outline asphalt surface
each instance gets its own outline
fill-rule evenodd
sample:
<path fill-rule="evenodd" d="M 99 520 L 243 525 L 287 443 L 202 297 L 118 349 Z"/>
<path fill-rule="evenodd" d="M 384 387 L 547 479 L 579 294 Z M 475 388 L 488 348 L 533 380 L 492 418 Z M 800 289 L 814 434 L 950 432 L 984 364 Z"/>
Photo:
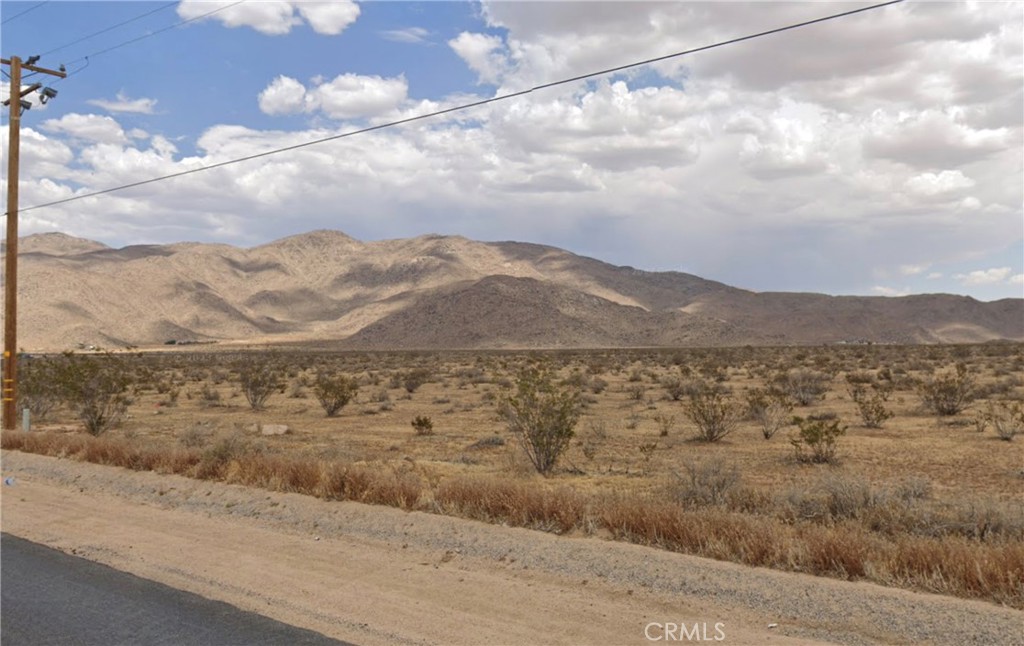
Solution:
<path fill-rule="evenodd" d="M 149 645 L 245 646 L 252 645 L 345 645 L 321 634 L 281 623 L 254 613 L 244 611 L 222 602 L 214 601 L 6 534 L 0 535 L 0 644 L 7 646 Z"/>

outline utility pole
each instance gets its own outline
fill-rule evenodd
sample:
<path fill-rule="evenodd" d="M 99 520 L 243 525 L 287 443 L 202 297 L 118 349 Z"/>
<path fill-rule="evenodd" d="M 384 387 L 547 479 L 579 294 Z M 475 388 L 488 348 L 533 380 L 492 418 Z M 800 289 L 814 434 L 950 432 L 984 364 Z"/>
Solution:
<path fill-rule="evenodd" d="M 10 59 L 0 59 L 0 64 L 10 66 L 10 98 L 3 103 L 9 107 L 9 133 L 7 191 L 7 211 L 5 273 L 6 278 L 4 308 L 5 318 L 2 387 L 0 391 L 2 403 L 2 429 L 13 430 L 16 424 L 17 372 L 17 264 L 18 242 L 18 202 L 21 111 L 31 106 L 22 97 L 40 89 L 41 84 L 35 83 L 26 88 L 21 87 L 22 70 L 66 78 L 63 68 L 59 71 L 46 69 L 34 65 L 39 56 L 31 57 L 25 62 L 13 55 Z M 46 87 L 43 91 L 43 102 L 56 96 L 56 91 Z"/>

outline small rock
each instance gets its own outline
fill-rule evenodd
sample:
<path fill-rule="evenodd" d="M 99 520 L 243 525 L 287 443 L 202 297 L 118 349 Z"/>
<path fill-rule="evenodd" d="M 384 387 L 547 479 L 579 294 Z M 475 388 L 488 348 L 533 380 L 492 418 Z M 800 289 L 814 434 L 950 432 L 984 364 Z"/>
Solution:
<path fill-rule="evenodd" d="M 777 623 L 771 623 L 767 625 L 769 629 L 773 629 L 779 626 L 778 625 Z"/>

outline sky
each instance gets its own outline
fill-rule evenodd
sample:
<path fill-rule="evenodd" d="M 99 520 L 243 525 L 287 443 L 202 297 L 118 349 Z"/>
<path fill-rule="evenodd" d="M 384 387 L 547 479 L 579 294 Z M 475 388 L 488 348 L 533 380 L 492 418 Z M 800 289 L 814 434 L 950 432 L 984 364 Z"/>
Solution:
<path fill-rule="evenodd" d="M 652 271 L 682 271 L 755 291 L 797 291 L 884 296 L 944 292 L 988 300 L 1024 295 L 1024 3 L 912 1 L 532 92 L 485 105 L 60 205 L 35 206 L 367 128 L 846 11 L 869 3 L 801 2 L 324 2 L 249 0 L 242 2 L 82 2 L 0 2 L 0 47 L 3 57 L 41 55 L 38 66 L 68 69 L 69 78 L 33 77 L 59 91 L 45 106 L 32 94 L 33 106 L 21 116 L 20 234 L 58 231 L 115 245 L 196 241 L 252 246 L 317 229 L 336 229 L 365 241 L 436 234 L 547 244 L 612 263 Z M 1 140 L 7 158 L 7 110 Z"/>

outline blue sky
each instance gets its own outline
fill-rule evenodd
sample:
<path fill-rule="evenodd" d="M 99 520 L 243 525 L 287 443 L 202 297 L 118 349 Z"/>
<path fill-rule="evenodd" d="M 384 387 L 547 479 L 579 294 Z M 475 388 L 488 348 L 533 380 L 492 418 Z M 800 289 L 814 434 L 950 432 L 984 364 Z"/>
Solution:
<path fill-rule="evenodd" d="M 365 240 L 436 233 L 550 244 L 619 264 L 651 270 L 680 270 L 758 291 L 816 291 L 838 294 L 962 293 L 985 300 L 1021 296 L 1024 289 L 1024 144 L 1023 10 L 1020 3 L 908 3 L 542 92 L 416 125 L 394 128 L 99 197 L 24 212 L 22 234 L 56 230 L 117 245 L 198 240 L 249 246 L 317 228 L 333 228 Z M 854 8 L 858 3 L 339 2 L 74 2 L 0 2 L 2 55 L 38 55 L 163 6 L 147 17 L 44 56 L 40 65 L 81 70 L 55 85 L 58 98 L 23 115 L 21 205 L 26 207 L 319 138 Z M 96 52 L 222 7 L 223 11 L 107 53 Z"/>

